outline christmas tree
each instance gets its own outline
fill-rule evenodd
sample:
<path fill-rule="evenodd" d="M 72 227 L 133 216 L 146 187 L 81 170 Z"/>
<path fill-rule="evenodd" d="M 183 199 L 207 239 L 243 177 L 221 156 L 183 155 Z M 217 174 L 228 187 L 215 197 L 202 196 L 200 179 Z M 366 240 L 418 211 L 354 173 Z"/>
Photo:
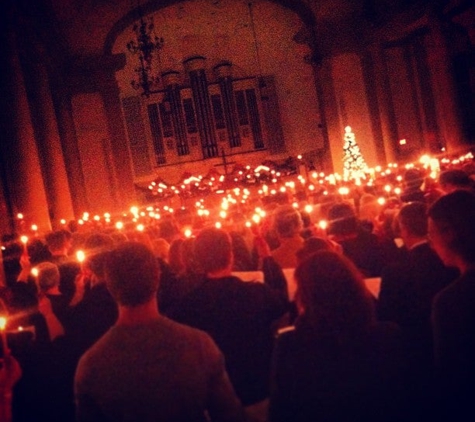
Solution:
<path fill-rule="evenodd" d="M 364 160 L 359 148 L 356 142 L 354 133 L 352 131 L 350 126 L 345 127 L 344 144 L 344 172 L 343 176 L 344 180 L 357 179 L 361 179 L 366 177 L 366 171 L 368 170 L 368 166 Z"/>

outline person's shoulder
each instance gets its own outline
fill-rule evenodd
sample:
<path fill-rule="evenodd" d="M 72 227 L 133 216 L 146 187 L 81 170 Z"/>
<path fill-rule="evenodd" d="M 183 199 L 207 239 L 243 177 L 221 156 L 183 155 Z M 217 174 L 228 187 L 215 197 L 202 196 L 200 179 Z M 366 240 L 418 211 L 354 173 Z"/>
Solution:
<path fill-rule="evenodd" d="M 108 346 L 110 341 L 112 328 L 105 333 L 88 349 L 83 353 L 78 362 L 77 368 L 78 372 L 82 372 L 86 368 L 92 369 L 96 365 L 101 365 L 101 363 L 105 358 L 106 354 L 105 351 Z"/>
<path fill-rule="evenodd" d="M 444 288 L 435 297 L 433 303 L 434 308 L 455 308 L 457 303 L 465 303 L 468 299 L 470 302 L 474 296 L 475 298 L 475 272 L 472 272 L 459 277 Z"/>

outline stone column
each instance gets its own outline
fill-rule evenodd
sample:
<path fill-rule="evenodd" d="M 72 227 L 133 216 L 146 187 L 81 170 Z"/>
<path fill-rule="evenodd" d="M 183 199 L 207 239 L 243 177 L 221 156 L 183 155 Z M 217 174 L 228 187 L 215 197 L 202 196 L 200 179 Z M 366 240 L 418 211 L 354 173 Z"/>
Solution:
<path fill-rule="evenodd" d="M 86 211 L 90 209 L 90 205 L 87 198 L 84 175 L 80 158 L 80 155 L 72 111 L 71 98 L 64 86 L 58 85 L 53 87 L 54 100 L 57 117 L 58 129 L 62 144 L 63 157 L 66 168 L 74 214 L 79 217 Z"/>
<path fill-rule="evenodd" d="M 30 109 L 34 126 L 42 172 L 49 206 L 50 218 L 54 228 L 59 228 L 61 219 L 68 221 L 74 219 L 74 214 L 71 196 L 60 136 L 59 135 L 57 121 L 51 94 L 50 79 L 44 64 L 46 59 L 42 55 L 41 49 L 37 44 L 35 50 L 29 56 L 29 60 L 25 62 L 25 76 L 31 105 Z"/>
<path fill-rule="evenodd" d="M 6 42 L 5 49 L 8 68 L 3 76 L 5 85 L 2 101 L 4 106 L 2 119 L 6 129 L 4 150 L 5 154 L 4 160 L 7 164 L 9 194 L 12 212 L 15 215 L 20 212 L 24 214 L 24 218 L 28 228 L 32 224 L 37 224 L 39 232 L 51 231 L 51 224 L 48 209 L 48 204 L 35 135 L 27 92 L 22 67 L 20 61 L 18 45 L 16 35 L 12 30 L 6 34 Z M 16 231 L 22 230 L 18 219 L 14 219 Z"/>
<path fill-rule="evenodd" d="M 136 196 L 130 152 L 127 139 L 123 116 L 121 101 L 120 92 L 114 73 L 125 65 L 125 56 L 117 56 L 103 57 L 100 61 L 100 65 L 101 69 L 97 69 L 98 85 L 103 99 L 107 117 L 107 123 L 110 136 L 110 150 L 112 155 L 111 160 L 113 164 L 112 177 L 114 194 L 118 202 L 118 207 L 124 209 L 128 209 L 128 207 L 136 202 Z"/>

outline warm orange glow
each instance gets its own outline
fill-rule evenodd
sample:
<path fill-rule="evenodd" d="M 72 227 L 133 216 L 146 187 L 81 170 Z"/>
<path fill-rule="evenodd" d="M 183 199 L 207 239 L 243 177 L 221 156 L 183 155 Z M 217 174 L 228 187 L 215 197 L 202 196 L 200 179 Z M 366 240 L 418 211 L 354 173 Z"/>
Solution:
<path fill-rule="evenodd" d="M 85 261 L 85 252 L 81 250 L 78 250 L 76 253 L 76 255 L 77 261 L 81 263 Z"/>
<path fill-rule="evenodd" d="M 34 277 L 38 277 L 39 273 L 38 268 L 35 267 L 31 269 L 31 273 Z"/>
<path fill-rule="evenodd" d="M 0 330 L 4 331 L 6 328 L 7 322 L 7 318 L 2 316 L 1 318 L 0 316 Z"/>
<path fill-rule="evenodd" d="M 25 246 L 28 242 L 28 236 L 24 235 L 23 234 L 20 238 L 21 241 Z"/>

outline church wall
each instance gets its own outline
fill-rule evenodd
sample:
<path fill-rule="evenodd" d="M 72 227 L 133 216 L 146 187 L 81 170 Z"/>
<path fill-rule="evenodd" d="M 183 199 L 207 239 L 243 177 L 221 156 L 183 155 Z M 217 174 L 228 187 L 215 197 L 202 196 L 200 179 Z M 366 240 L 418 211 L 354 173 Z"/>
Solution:
<path fill-rule="evenodd" d="M 103 213 L 114 209 L 114 192 L 111 188 L 110 159 L 106 154 L 108 133 L 106 123 L 106 119 L 102 101 L 99 94 L 81 94 L 75 96 L 72 101 L 73 112 L 78 142 L 80 156 L 84 177 L 88 202 L 90 206 L 89 212 L 94 213 Z"/>

